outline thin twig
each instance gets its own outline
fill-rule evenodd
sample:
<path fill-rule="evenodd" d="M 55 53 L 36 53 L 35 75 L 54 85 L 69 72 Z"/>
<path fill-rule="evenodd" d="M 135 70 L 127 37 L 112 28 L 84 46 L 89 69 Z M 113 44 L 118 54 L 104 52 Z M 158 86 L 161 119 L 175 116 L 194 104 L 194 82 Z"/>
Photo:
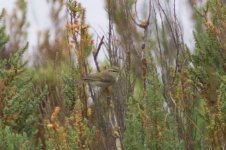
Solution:
<path fill-rule="evenodd" d="M 103 39 L 104 41 L 104 36 L 102 36 L 102 37 L 99 44 L 98 45 L 97 49 L 95 50 L 97 51 L 93 51 L 93 56 L 96 67 L 98 72 L 100 72 L 99 63 L 98 65 L 97 57 L 101 48 L 101 46 L 104 44 Z"/>
<path fill-rule="evenodd" d="M 129 10 L 129 14 L 132 20 L 135 24 L 135 25 L 140 26 L 138 27 L 145 29 L 143 30 L 147 30 L 148 27 L 150 22 L 151 10 L 151 0 L 149 2 L 149 7 L 148 18 L 144 21 L 145 20 L 140 20 L 137 15 L 138 14 L 136 10 L 136 2 L 135 5 L 135 10 L 137 18 L 140 23 L 137 22 L 132 15 L 132 14 Z"/>

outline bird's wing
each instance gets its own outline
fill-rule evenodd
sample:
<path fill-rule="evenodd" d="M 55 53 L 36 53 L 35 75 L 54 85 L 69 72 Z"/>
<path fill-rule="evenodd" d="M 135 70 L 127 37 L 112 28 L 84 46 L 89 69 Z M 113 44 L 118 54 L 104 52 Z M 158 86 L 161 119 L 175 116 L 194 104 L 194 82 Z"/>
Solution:
<path fill-rule="evenodd" d="M 92 81 L 99 81 L 106 82 L 110 82 L 114 81 L 114 78 L 110 75 L 109 74 L 104 72 L 103 75 L 93 74 L 87 76 L 82 79 L 87 81 L 89 80 Z"/>
<path fill-rule="evenodd" d="M 114 80 L 113 76 L 107 73 L 105 75 L 101 77 L 101 80 L 104 82 L 113 82 Z"/>

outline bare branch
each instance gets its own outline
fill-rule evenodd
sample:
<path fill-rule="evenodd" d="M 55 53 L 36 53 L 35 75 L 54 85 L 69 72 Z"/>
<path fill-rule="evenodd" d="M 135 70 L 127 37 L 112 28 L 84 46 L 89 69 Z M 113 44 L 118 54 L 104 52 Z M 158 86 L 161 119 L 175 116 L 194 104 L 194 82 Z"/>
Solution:
<path fill-rule="evenodd" d="M 104 41 L 104 36 L 102 36 L 102 37 L 99 44 L 98 45 L 97 49 L 94 51 L 93 52 L 93 56 L 96 67 L 98 71 L 99 72 L 100 72 L 99 63 L 98 65 L 97 57 L 101 48 L 101 46 L 104 44 L 103 39 Z"/>

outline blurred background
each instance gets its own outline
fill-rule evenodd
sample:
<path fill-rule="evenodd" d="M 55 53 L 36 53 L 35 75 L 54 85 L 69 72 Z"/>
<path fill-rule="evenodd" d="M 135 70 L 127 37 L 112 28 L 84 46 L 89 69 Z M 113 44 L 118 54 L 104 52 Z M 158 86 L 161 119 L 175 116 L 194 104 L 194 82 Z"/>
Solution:
<path fill-rule="evenodd" d="M 49 19 L 50 15 L 50 11 L 49 10 L 50 6 L 46 0 L 41 0 L 37 1 L 27 0 L 27 21 L 29 22 L 28 35 L 28 40 L 30 44 L 29 52 L 28 57 L 32 56 L 34 50 L 37 43 L 37 37 L 38 32 L 48 29 L 51 29 L 51 20 Z M 90 27 L 90 33 L 95 41 L 98 37 L 100 38 L 107 31 L 108 27 L 108 22 L 107 15 L 104 3 L 104 0 L 78 0 L 83 6 L 86 10 L 86 14 L 87 22 Z M 189 4 L 188 0 L 176 0 L 175 2 L 176 8 L 175 6 L 177 16 L 181 23 L 182 24 L 184 40 L 190 49 L 194 49 L 194 39 L 193 37 L 194 23 L 192 20 L 192 9 Z M 16 0 L 7 1 L 3 0 L 0 0 L 0 9 L 6 8 L 8 14 L 11 14 L 15 6 Z M 142 16 L 143 12 L 142 11 L 145 7 L 144 0 L 140 0 L 138 3 L 138 9 L 141 11 L 138 15 Z M 64 9 L 61 13 L 62 17 L 66 12 L 66 8 L 64 5 Z M 61 20 L 62 24 L 66 23 L 66 17 Z M 50 34 L 50 38 L 55 35 L 54 34 Z M 173 0 L 171 3 L 171 7 L 173 7 Z M 203 2 L 199 2 L 201 6 Z M 102 53 L 102 57 L 104 57 L 103 55 Z"/>
<path fill-rule="evenodd" d="M 218 149 L 226 149 L 226 43 L 226 9 L 225 0 L 79 0 L 35 0 L 0 0 L 0 150 L 12 150 L 16 149 L 27 150 L 35 149 L 50 150 L 124 150 L 158 150 L 165 149 L 169 150 Z M 95 82 L 106 86 L 98 86 Z"/>

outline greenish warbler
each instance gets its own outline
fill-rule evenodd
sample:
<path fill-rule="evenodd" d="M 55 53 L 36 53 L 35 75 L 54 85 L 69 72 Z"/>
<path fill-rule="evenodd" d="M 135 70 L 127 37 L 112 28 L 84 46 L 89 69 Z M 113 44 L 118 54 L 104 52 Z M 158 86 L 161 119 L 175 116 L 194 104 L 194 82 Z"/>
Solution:
<path fill-rule="evenodd" d="M 97 73 L 90 74 L 85 77 L 82 78 L 82 82 L 86 82 L 91 84 L 92 85 L 104 88 L 112 85 L 118 80 L 119 74 L 119 67 L 114 66 L 110 68 Z"/>

